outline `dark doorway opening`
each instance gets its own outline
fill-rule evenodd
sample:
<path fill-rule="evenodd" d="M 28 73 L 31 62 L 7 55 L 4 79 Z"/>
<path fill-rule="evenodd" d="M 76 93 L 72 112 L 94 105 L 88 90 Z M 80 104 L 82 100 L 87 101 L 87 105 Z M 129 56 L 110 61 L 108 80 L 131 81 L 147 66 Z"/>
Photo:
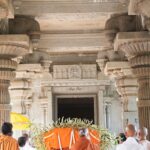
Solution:
<path fill-rule="evenodd" d="M 60 118 L 64 117 L 65 118 L 76 118 L 87 119 L 91 121 L 93 121 L 93 123 L 95 123 L 94 116 L 94 98 L 92 97 L 83 97 L 79 98 L 58 98 L 57 101 L 57 117 Z"/>

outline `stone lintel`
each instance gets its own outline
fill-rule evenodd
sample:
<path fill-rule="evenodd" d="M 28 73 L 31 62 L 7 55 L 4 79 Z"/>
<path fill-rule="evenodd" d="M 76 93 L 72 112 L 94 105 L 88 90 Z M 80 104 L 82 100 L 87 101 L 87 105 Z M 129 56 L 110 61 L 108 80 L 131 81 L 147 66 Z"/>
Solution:
<path fill-rule="evenodd" d="M 14 4 L 16 9 L 16 14 L 20 14 L 36 16 L 42 16 L 43 14 L 58 13 L 83 13 L 100 12 L 103 14 L 122 13 L 127 12 L 128 7 L 127 4 L 125 4 L 118 2 L 103 2 L 99 1 L 95 2 L 91 1 L 45 1 L 41 0 L 35 1 L 30 1 L 22 0 L 20 4 L 16 2 L 19 0 L 14 0 Z"/>
<path fill-rule="evenodd" d="M 43 50 L 49 53 L 58 53 L 71 52 L 75 53 L 80 52 L 97 52 L 102 50 L 103 48 L 112 47 L 112 46 L 109 42 L 105 37 L 105 33 L 102 32 L 102 33 L 81 34 L 42 34 L 39 43 L 39 49 L 42 50 Z"/>
<path fill-rule="evenodd" d="M 99 81 L 101 80 L 95 80 L 97 79 L 93 80 L 95 79 L 91 80 L 93 79 L 89 80 L 84 79 L 80 80 L 82 79 L 78 80 L 61 80 L 57 79 L 57 80 L 50 81 L 50 86 L 53 87 L 58 87 L 65 86 L 67 87 L 72 86 L 70 87 L 74 86 L 78 87 L 83 86 L 99 86 L 104 87 L 105 85 L 109 85 L 111 84 L 110 80 L 103 80 Z M 100 89 L 103 90 L 103 89 L 104 88 Z"/>

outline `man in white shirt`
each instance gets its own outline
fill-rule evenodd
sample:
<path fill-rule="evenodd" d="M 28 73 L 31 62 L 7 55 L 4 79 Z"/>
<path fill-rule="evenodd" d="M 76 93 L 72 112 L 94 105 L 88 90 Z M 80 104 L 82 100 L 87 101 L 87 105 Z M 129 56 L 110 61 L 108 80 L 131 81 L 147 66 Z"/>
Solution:
<path fill-rule="evenodd" d="M 127 140 L 121 144 L 118 145 L 116 149 L 117 150 L 144 150 L 143 146 L 138 143 L 135 137 L 136 135 L 136 130 L 134 125 L 130 124 L 126 127 L 126 134 L 125 132 L 127 139 Z"/>
<path fill-rule="evenodd" d="M 148 134 L 148 132 L 147 128 L 143 127 L 142 127 L 138 130 L 138 134 L 139 142 L 142 146 L 143 144 L 144 149 L 146 150 L 150 150 L 150 143 L 146 138 Z"/>

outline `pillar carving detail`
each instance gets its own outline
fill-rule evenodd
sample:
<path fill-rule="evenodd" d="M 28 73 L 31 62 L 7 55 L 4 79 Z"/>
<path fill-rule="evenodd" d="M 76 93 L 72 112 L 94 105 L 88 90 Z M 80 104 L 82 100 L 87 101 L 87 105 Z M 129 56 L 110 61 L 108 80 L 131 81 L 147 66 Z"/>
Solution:
<path fill-rule="evenodd" d="M 29 110 L 28 108 L 29 104 L 28 104 L 30 100 L 29 100 L 32 96 L 32 91 L 31 86 L 32 84 L 30 80 L 25 78 L 26 77 L 21 77 L 23 78 L 18 78 L 11 82 L 11 84 L 10 88 L 9 88 L 12 106 L 12 111 L 23 114 L 27 114 L 27 115 L 29 114 Z"/>
<path fill-rule="evenodd" d="M 124 106 L 124 111 L 129 111 L 128 109 L 128 105 L 130 97 L 131 96 L 137 96 L 137 86 L 138 86 L 136 78 L 133 76 L 130 65 L 127 61 L 117 62 L 119 61 L 115 62 L 115 61 L 113 62 L 107 62 L 105 69 L 105 71 L 104 71 L 107 76 L 111 76 L 110 77 L 115 79 L 115 83 L 117 88 L 117 91 L 121 96 L 123 100 Z"/>
<path fill-rule="evenodd" d="M 121 99 L 123 106 L 122 118 L 124 123 L 123 124 L 124 128 L 129 122 L 135 124 L 136 124 L 137 116 L 137 104 L 136 100 L 137 94 L 137 90 L 138 86 L 136 78 L 133 76 L 132 71 L 130 65 L 127 61 L 123 61 L 117 62 L 119 61 L 115 61 L 111 62 L 107 62 L 104 72 L 105 74 L 111 78 L 113 78 L 115 79 L 115 83 L 117 90 L 117 91 L 121 97 Z M 132 118 L 131 114 L 134 113 L 133 117 Z"/>

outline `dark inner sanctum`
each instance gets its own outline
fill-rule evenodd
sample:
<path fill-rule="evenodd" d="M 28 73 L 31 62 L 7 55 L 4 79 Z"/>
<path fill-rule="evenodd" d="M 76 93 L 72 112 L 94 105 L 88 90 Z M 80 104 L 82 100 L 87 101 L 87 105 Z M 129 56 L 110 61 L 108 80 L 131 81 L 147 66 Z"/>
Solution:
<path fill-rule="evenodd" d="M 84 97 L 80 98 L 58 98 L 58 113 L 57 117 L 60 118 L 64 117 L 65 118 L 76 118 L 87 119 L 94 122 L 94 98 L 92 97 Z"/>

